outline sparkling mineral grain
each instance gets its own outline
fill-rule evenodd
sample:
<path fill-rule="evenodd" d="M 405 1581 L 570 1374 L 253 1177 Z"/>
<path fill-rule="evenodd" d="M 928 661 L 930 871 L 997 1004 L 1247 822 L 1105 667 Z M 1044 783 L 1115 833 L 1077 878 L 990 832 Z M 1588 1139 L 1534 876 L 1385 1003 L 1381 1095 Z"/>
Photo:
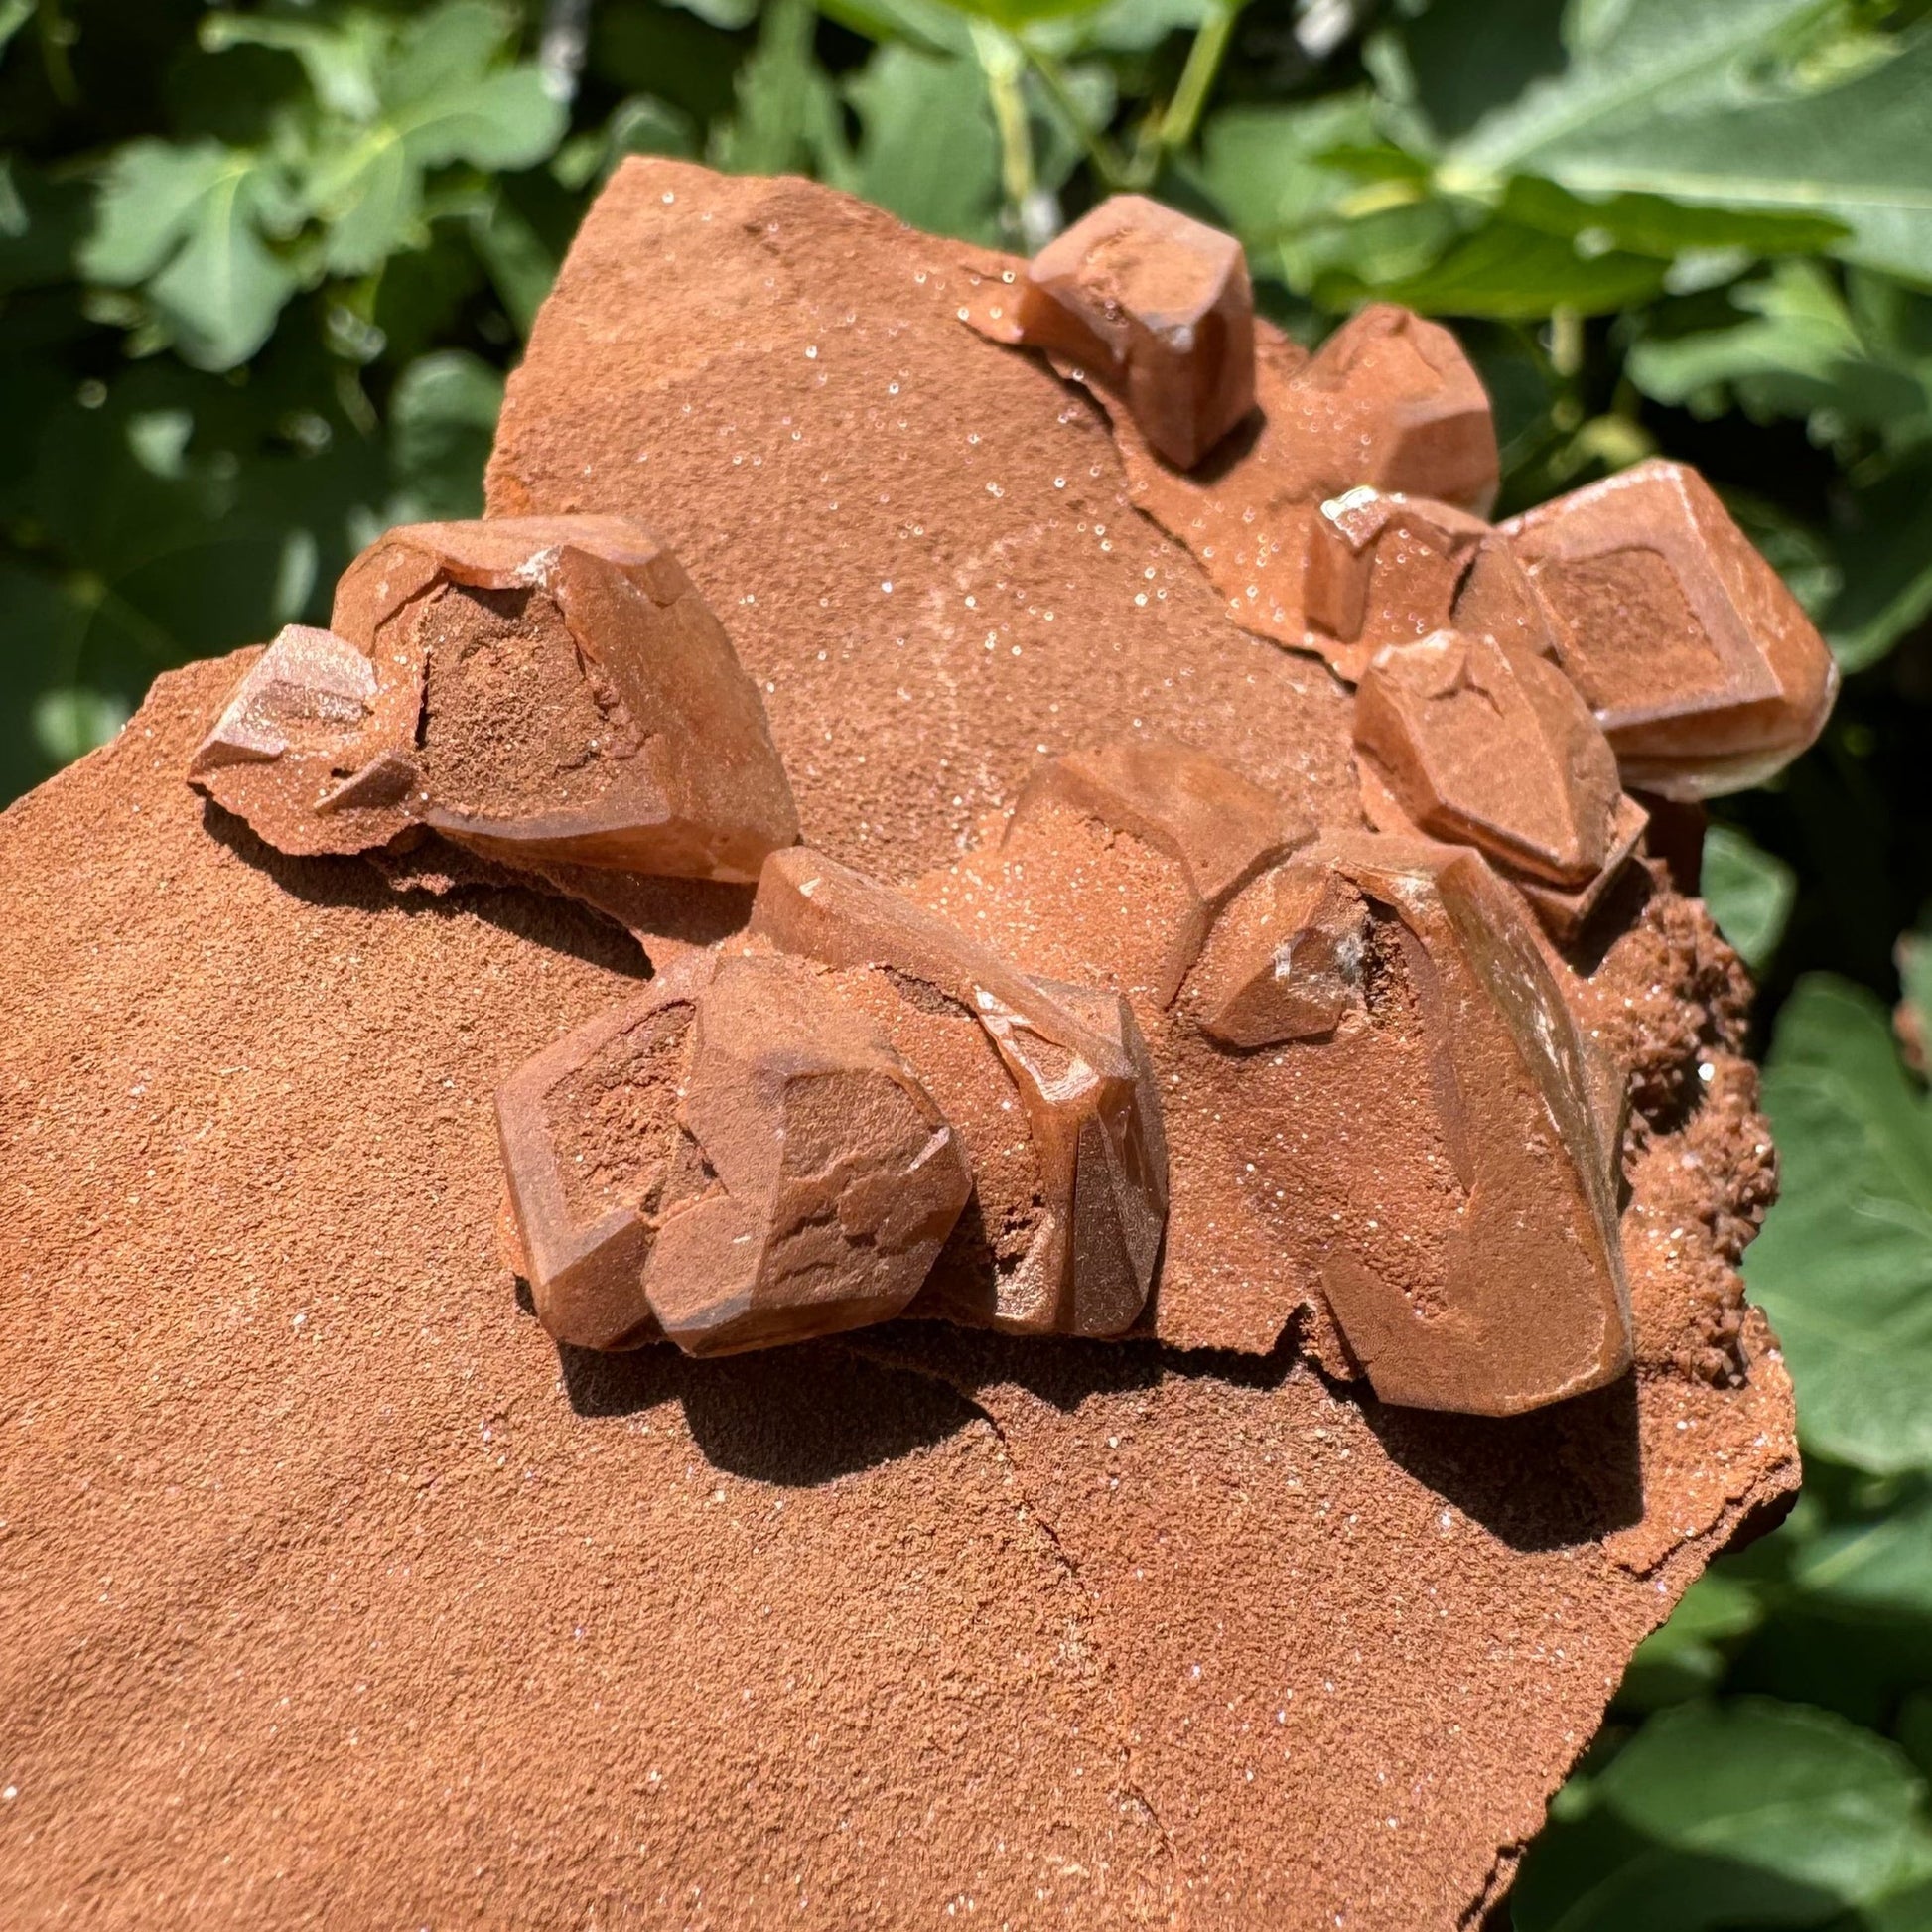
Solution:
<path fill-rule="evenodd" d="M 541 1322 L 561 1342 L 602 1350 L 632 1345 L 662 1334 L 644 1294 L 643 1273 L 681 1144 L 677 1119 L 698 993 L 710 977 L 711 961 L 701 955 L 680 973 L 655 980 L 646 992 L 588 1022 L 518 1066 L 496 1090 L 496 1112 L 509 1198 L 523 1267 Z"/>
<path fill-rule="evenodd" d="M 996 1279 L 956 1291 L 948 1305 L 959 1317 L 1015 1331 L 1102 1335 L 1121 1333 L 1138 1318 L 1151 1287 L 1167 1205 L 1167 1151 L 1153 1074 L 1133 1015 L 1117 994 L 1025 975 L 947 921 L 816 853 L 794 848 L 767 860 L 753 914 L 751 931 L 780 949 L 838 968 L 880 967 L 916 982 L 971 1012 L 992 1042 L 1012 1086 L 1030 1136 L 1038 1194 L 1026 1249 Z"/>
<path fill-rule="evenodd" d="M 1576 689 L 1555 665 L 1527 651 L 1507 649 L 1489 637 L 1442 629 L 1423 640 L 1385 647 L 1370 661 L 1357 690 L 1354 727 L 1356 747 L 1416 825 L 1433 838 L 1476 845 L 1513 867 L 1562 888 L 1580 888 L 1600 873 L 1610 856 L 1620 792 L 1615 758 Z"/>
<path fill-rule="evenodd" d="M 1215 916 L 1244 885 L 1315 835 L 1312 822 L 1288 810 L 1279 797 L 1205 755 L 1165 739 L 1130 739 L 1044 761 L 1021 792 L 1008 830 L 1030 824 L 1051 807 L 1076 812 L 1155 847 L 1181 868 L 1189 900 L 1159 971 L 1154 992 L 1163 1006 L 1174 999 Z"/>
<path fill-rule="evenodd" d="M 1367 900 L 1382 933 L 1385 984 L 1372 1001 L 1419 1030 L 1431 1103 L 1410 1159 L 1434 1176 L 1440 1210 L 1420 1225 L 1394 1224 L 1371 1193 L 1336 1223 L 1321 1272 L 1326 1300 L 1383 1401 L 1490 1415 L 1511 1415 L 1608 1383 L 1631 1361 L 1630 1306 L 1618 1231 L 1615 1149 L 1606 1145 L 1596 1069 L 1518 904 L 1473 851 L 1343 834 L 1314 850 Z"/>
<path fill-rule="evenodd" d="M 1759 783 L 1808 747 L 1824 727 L 1839 678 L 1830 651 L 1774 569 L 1749 542 L 1697 472 L 1666 461 L 1648 461 L 1528 512 L 1503 526 L 1552 613 L 1560 660 L 1593 710 L 1616 754 L 1626 783 L 1678 800 L 1714 795 Z"/>
<path fill-rule="evenodd" d="M 1186 471 L 1198 465 L 1255 407 L 1255 359 L 1253 301 L 1245 257 L 1235 238 L 1139 195 L 1117 195 L 1099 206 L 1044 248 L 1030 264 L 1014 303 L 1018 340 L 1065 357 L 1102 386 L 1121 395 L 1141 435 L 1164 461 Z"/>
<path fill-rule="evenodd" d="M 972 1190 L 965 1156 L 941 1109 L 876 1025 L 832 996 L 818 975 L 799 962 L 761 956 L 725 961 L 697 1001 L 689 1071 L 678 1115 L 683 1141 L 643 1277 L 644 1292 L 664 1332 L 690 1355 L 725 1354 L 851 1329 L 896 1315 L 917 1292 Z"/>

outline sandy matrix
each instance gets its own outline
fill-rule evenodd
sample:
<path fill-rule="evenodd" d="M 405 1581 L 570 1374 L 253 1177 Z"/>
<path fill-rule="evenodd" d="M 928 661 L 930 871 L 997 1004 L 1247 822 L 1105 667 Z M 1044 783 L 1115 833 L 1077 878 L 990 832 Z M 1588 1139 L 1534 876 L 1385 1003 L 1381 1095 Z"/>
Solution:
<path fill-rule="evenodd" d="M 647 967 L 634 940 L 587 910 L 529 891 L 396 892 L 362 860 L 280 858 L 183 784 L 185 760 L 238 673 L 235 659 L 167 675 L 120 739 L 0 816 L 0 1924 L 907 1927 L 944 1924 L 1446 1928 L 1474 1922 L 1499 1892 L 1639 1641 L 1727 1538 L 1772 1516 L 1797 1481 L 1788 1381 L 1732 1266 L 1770 1194 L 1770 1153 L 1739 1043 L 1744 986 L 1703 911 L 1650 862 L 1567 976 L 1579 1013 L 1628 1072 L 1636 1108 L 1624 1158 L 1638 1370 L 1607 1391 L 1507 1424 L 1382 1408 L 1295 1320 L 1268 1354 L 988 1337 L 917 1322 L 723 1362 L 560 1352 L 520 1307 L 491 1240 L 501 1181 L 489 1096 L 516 1063 L 630 989 Z M 1241 632 L 1188 555 L 1134 509 L 1105 417 L 1040 363 L 962 329 L 960 254 L 817 190 L 630 163 L 590 216 L 511 392 L 489 483 L 495 511 L 623 511 L 670 541 L 759 682 L 812 844 L 894 883 L 950 861 L 1045 753 L 1148 727 L 1185 737 L 1331 825 L 1359 824 L 1344 694 L 1323 666 Z"/>

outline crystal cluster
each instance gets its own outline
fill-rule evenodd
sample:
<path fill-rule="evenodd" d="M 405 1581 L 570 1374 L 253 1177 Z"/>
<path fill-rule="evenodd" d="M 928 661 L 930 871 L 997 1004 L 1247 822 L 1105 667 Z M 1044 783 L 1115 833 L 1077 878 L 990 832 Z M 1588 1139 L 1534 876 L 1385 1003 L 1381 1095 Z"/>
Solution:
<path fill-rule="evenodd" d="M 1156 1333 L 1177 1170 L 1252 1171 L 1279 1146 L 1340 1150 L 1343 1180 L 1316 1201 L 1274 1190 L 1282 1243 L 1384 1401 L 1507 1415 L 1604 1384 L 1629 1366 L 1630 1312 L 1618 1228 L 1623 1094 L 1565 1002 L 1556 961 L 1643 851 L 1652 800 L 1691 800 L 1762 779 L 1816 737 L 1836 689 L 1831 657 L 1789 594 L 1694 472 L 1652 462 L 1492 526 L 1497 448 L 1482 388 L 1447 332 L 1387 306 L 1365 310 L 1311 355 L 1255 320 L 1246 266 L 1234 241 L 1152 202 L 1112 200 L 960 313 L 978 333 L 1090 386 L 1110 417 L 1138 507 L 1188 550 L 1244 629 L 1320 660 L 1352 691 L 1360 820 L 1318 828 L 1246 772 L 1151 732 L 1044 757 L 994 832 L 934 874 L 881 882 L 806 844 L 757 684 L 684 569 L 650 533 L 612 517 L 501 518 L 392 530 L 344 575 L 330 631 L 291 626 L 251 666 L 192 761 L 192 782 L 289 854 L 399 853 L 434 837 L 607 908 L 622 881 L 690 879 L 757 887 L 724 938 L 668 956 L 648 988 L 513 1069 L 497 1093 L 512 1256 L 557 1340 L 599 1350 L 666 1340 L 695 1355 L 759 1348 L 910 1314 L 1033 1336 Z"/>

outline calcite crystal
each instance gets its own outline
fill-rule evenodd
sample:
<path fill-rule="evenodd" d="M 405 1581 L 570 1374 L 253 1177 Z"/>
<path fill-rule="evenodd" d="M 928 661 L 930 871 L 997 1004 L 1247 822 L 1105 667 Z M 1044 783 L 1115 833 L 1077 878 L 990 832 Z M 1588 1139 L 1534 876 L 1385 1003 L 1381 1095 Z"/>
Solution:
<path fill-rule="evenodd" d="M 1194 469 L 1252 410 L 1256 399 L 1253 301 L 1245 257 L 1234 238 L 1139 195 L 1116 195 L 1069 227 L 1031 261 L 1012 306 L 1015 339 L 1066 357 L 1088 378 L 1121 395 L 1140 433 L 1163 460 L 1182 470 Z"/>
<path fill-rule="evenodd" d="M 797 838 L 797 812 L 756 689 L 739 664 L 726 633 L 673 555 L 645 530 L 619 517 L 570 516 L 412 525 L 388 531 L 351 564 L 337 591 L 332 665 L 361 696 L 353 710 L 340 700 L 299 743 L 256 755 L 271 764 L 240 766 L 223 745 L 270 742 L 243 721 L 290 684 L 273 656 L 253 669 L 191 773 L 270 843 L 289 853 L 368 851 L 426 827 L 485 858 L 535 871 L 561 866 L 751 884 L 766 852 Z"/>
<path fill-rule="evenodd" d="M 1020 792 L 1008 830 L 1025 827 L 1051 806 L 1075 811 L 1161 850 L 1181 869 L 1189 901 L 1158 970 L 1153 992 L 1162 1006 L 1175 997 L 1215 917 L 1246 883 L 1315 835 L 1314 823 L 1291 812 L 1279 798 L 1212 759 L 1168 740 L 1129 740 L 1043 761 Z"/>
<path fill-rule="evenodd" d="M 718 1354 L 831 1333 L 895 1316 L 917 1292 L 966 1201 L 972 1183 L 958 1140 L 932 1097 L 877 1026 L 830 995 L 818 976 L 793 961 L 739 957 L 724 962 L 695 1005 L 689 1070 L 676 1113 L 681 1137 L 654 1243 L 643 1269 L 643 1290 L 664 1332 L 689 1354 Z"/>
<path fill-rule="evenodd" d="M 1354 732 L 1357 749 L 1416 824 L 1432 837 L 1475 845 L 1506 865 L 1559 886 L 1577 889 L 1598 876 L 1610 858 L 1620 791 L 1615 758 L 1580 696 L 1556 666 L 1521 648 L 1511 651 L 1490 637 L 1443 629 L 1418 642 L 1384 647 L 1365 670 L 1356 694 Z"/>
<path fill-rule="evenodd" d="M 1626 1371 L 1631 1359 L 1629 1299 L 1618 1227 L 1616 1148 L 1606 1145 L 1588 1050 L 1524 917 L 1477 854 L 1462 849 L 1340 835 L 1321 856 L 1387 925 L 1389 963 L 1403 984 L 1394 998 L 1417 1013 L 1427 1043 L 1431 1117 L 1413 1156 L 1438 1181 L 1442 1208 L 1429 1224 L 1391 1227 L 1384 1214 L 1362 1212 L 1337 1224 L 1323 1264 L 1323 1290 L 1349 1343 L 1383 1401 L 1505 1416 L 1603 1385 Z"/>
<path fill-rule="evenodd" d="M 337 610 L 331 644 L 270 658 L 198 782 L 298 855 L 269 860 L 178 782 L 247 662 L 170 675 L 117 742 L 0 819 L 1 996 L 21 1015 L 0 1177 L 2 1394 L 19 1413 L 20 1638 L 0 1666 L 21 1856 L 0 1861 L 0 1919 L 38 1922 L 78 1896 L 145 1923 L 556 1919 L 561 1899 L 737 1923 L 1255 1924 L 1392 1932 L 1474 1924 L 1493 1906 L 1630 1654 L 1717 1548 L 1779 1509 L 1797 1479 L 1788 1382 L 1734 1265 L 1773 1188 L 1744 1041 L 1745 981 L 1693 897 L 1696 808 L 1616 799 L 1604 864 L 1577 884 L 1542 712 L 1536 811 L 1484 789 L 1427 695 L 1378 755 L 1332 636 L 1304 611 L 1311 539 L 1394 496 L 1361 602 L 1586 683 L 1576 591 L 1517 528 L 1485 529 L 1495 447 L 1475 378 L 1444 331 L 1374 310 L 1311 356 L 1256 320 L 1256 408 L 1185 474 L 1152 451 L 1120 388 L 967 331 L 1027 270 L 916 234 L 828 191 L 649 160 L 618 170 L 573 247 L 506 397 L 483 525 L 390 548 Z M 459 852 L 426 813 L 514 824 L 617 799 L 630 741 L 532 523 L 602 518 L 655 531 L 720 617 L 810 844 L 731 860 L 758 888 L 631 869 L 667 862 L 626 835 L 613 865 Z M 1404 586 L 1395 520 L 1448 533 L 1460 572 Z M 548 1330 L 518 1318 L 487 1231 L 508 1171 L 509 1260 Z"/>
<path fill-rule="evenodd" d="M 711 960 L 701 955 L 678 973 L 661 976 L 642 994 L 586 1023 L 517 1067 L 496 1090 L 496 1112 L 510 1206 L 518 1239 L 520 1266 L 545 1328 L 561 1342 L 608 1350 L 660 1338 L 663 1333 L 645 1296 L 643 1277 L 682 1145 L 676 1116 L 690 1059 L 690 1035 L 699 994 L 711 976 Z"/>
<path fill-rule="evenodd" d="M 1803 751 L 1823 728 L 1839 684 L 1835 661 L 1788 588 L 1745 537 L 1703 479 L 1683 465 L 1653 459 L 1532 510 L 1503 526 L 1553 617 L 1558 654 L 1614 747 L 1626 782 L 1676 800 L 1701 798 L 1757 784 Z"/>
<path fill-rule="evenodd" d="M 1167 1152 L 1155 1082 L 1133 1015 L 1117 994 L 1026 975 L 939 917 L 823 856 L 802 850 L 775 854 L 765 863 L 750 930 L 779 948 L 836 968 L 882 967 L 970 1012 L 995 1047 L 1028 1130 L 1037 1189 L 1028 1241 L 1012 1266 L 987 1282 L 953 1287 L 947 1305 L 962 1317 L 1018 1333 L 1119 1334 L 1135 1323 L 1150 1291 L 1167 1205 Z"/>
<path fill-rule="evenodd" d="M 1219 1045 L 1248 1050 L 1333 1035 L 1346 1013 L 1363 1011 L 1372 934 L 1366 901 L 1350 881 L 1321 855 L 1277 867 L 1243 895 L 1217 926 L 1192 986 L 1200 1031 Z"/>

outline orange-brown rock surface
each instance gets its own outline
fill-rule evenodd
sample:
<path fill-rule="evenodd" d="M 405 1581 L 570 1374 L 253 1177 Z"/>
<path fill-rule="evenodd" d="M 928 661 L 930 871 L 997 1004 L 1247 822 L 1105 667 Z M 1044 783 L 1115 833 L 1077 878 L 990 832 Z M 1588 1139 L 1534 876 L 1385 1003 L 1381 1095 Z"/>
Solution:
<path fill-rule="evenodd" d="M 1318 659 L 1230 619 L 1228 578 L 1142 493 L 1145 453 L 1046 366 L 960 327 L 986 267 L 822 190 L 629 162 L 589 216 L 509 393 L 489 486 L 497 515 L 622 515 L 662 534 L 759 689 L 808 843 L 1037 982 L 1077 989 L 1094 1051 L 1140 1033 L 1167 1142 L 1169 1216 L 1144 1338 L 1094 1343 L 906 1321 L 725 1361 L 560 1348 L 526 1316 L 490 1238 L 502 1176 L 493 1095 L 517 1066 L 639 993 L 637 947 L 588 910 L 416 852 L 407 896 L 358 859 L 281 856 L 180 777 L 251 658 L 167 677 L 118 742 L 0 817 L 0 993 L 22 1022 L 0 1074 L 0 1388 L 13 1423 L 0 1549 L 6 1725 L 0 1920 L 34 1922 L 73 1903 L 117 1923 L 759 1923 L 1452 1927 L 1494 1900 L 1641 1636 L 1730 1534 L 1776 1510 L 1796 1479 L 1788 1383 L 1734 1268 L 1771 1188 L 1734 957 L 1644 849 L 1567 952 L 1512 915 L 1584 1050 L 1585 1142 L 1614 1145 L 1632 1372 L 1520 1418 L 1457 1417 L 1380 1403 L 1325 1307 L 1319 1217 L 1377 1238 L 1378 1203 L 1430 1174 L 1447 1092 L 1386 880 L 1333 904 L 1251 877 L 1225 900 L 1177 993 L 1170 970 L 1210 880 L 1184 842 L 1090 795 L 1012 806 L 1042 759 L 1167 739 L 1210 759 L 1333 840 L 1362 836 L 1351 700 Z M 1436 333 L 1382 314 L 1327 355 L 1332 384 L 1305 398 L 1322 500 L 1365 483 L 1483 507 L 1482 417 Z M 1019 1218 L 967 1230 L 988 1251 L 1032 1242 L 1029 1136 L 998 1132 L 1005 1064 L 979 1018 L 916 974 L 817 959 L 819 988 L 864 1016 L 959 1128 L 980 1190 Z M 1269 931 L 1312 934 L 1333 1029 L 1242 1048 L 1208 1031 L 1256 976 L 1212 975 L 1219 932 L 1264 949 Z M 1416 375 L 1390 461 L 1330 477 L 1320 425 L 1354 409 L 1348 371 L 1381 356 Z M 627 920 L 660 965 L 733 932 L 714 883 L 655 879 Z M 1263 329 L 1260 448 L 1293 454 L 1265 369 L 1294 358 Z M 635 1183 L 614 1170 L 567 1208 L 588 1229 Z M 1233 467 L 1223 507 L 1261 499 Z"/>

